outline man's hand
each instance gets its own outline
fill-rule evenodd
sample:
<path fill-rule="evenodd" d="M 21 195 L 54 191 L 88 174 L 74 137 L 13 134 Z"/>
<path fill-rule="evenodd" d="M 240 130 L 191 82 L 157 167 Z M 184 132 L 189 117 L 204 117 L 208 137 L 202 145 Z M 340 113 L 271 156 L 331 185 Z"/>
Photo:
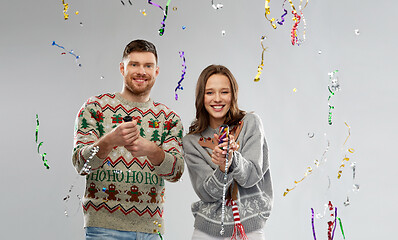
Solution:
<path fill-rule="evenodd" d="M 130 144 L 123 146 L 135 157 L 147 156 L 149 160 L 150 160 L 152 164 L 157 166 L 161 164 L 163 162 L 165 155 L 164 151 L 155 144 L 155 143 L 148 140 L 140 136 L 138 136 L 138 138 Z"/>
<path fill-rule="evenodd" d="M 98 158 L 105 159 L 115 146 L 123 146 L 128 145 L 132 143 L 138 139 L 139 135 L 139 130 L 137 126 L 137 121 L 133 120 L 135 121 L 130 122 L 126 122 L 122 123 L 111 131 L 98 140 L 95 146 L 99 146 L 100 150 L 97 154 Z"/>

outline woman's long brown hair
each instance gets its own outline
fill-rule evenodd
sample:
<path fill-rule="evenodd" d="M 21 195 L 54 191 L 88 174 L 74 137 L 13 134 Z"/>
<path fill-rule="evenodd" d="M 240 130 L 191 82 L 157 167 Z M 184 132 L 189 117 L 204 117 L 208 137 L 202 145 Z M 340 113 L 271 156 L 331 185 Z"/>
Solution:
<path fill-rule="evenodd" d="M 246 113 L 238 108 L 237 97 L 238 99 L 238 86 L 237 82 L 235 78 L 229 69 L 224 66 L 220 65 L 210 65 L 203 70 L 198 79 L 196 87 L 196 98 L 195 102 L 196 112 L 196 119 L 194 120 L 189 128 L 189 134 L 201 133 L 209 127 L 210 121 L 209 114 L 205 108 L 204 103 L 204 97 L 206 84 L 208 80 L 212 75 L 217 74 L 222 74 L 228 78 L 231 86 L 232 95 L 230 108 L 226 115 L 225 124 L 232 126 L 238 124 L 240 120 L 244 117 Z"/>

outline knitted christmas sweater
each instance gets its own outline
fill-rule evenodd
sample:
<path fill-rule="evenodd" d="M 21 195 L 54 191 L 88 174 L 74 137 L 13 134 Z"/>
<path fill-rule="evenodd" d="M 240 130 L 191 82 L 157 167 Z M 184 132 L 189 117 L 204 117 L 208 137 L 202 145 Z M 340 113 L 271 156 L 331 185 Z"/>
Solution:
<path fill-rule="evenodd" d="M 150 100 L 144 103 L 131 102 L 123 98 L 119 93 L 112 94 L 108 93 L 92 97 L 83 105 L 78 114 L 75 125 L 75 135 L 72 162 L 79 174 L 92 153 L 93 143 L 123 122 L 123 117 L 129 115 L 138 122 L 141 136 L 157 144 L 165 153 L 165 160 L 158 166 L 153 166 L 147 157 L 135 157 L 123 147 L 115 147 L 104 160 L 94 156 L 88 163 L 92 170 L 86 177 L 86 188 L 83 200 L 84 227 L 99 227 L 127 231 L 135 231 L 151 233 L 164 232 L 163 215 L 163 209 L 165 193 L 165 187 L 164 180 L 172 182 L 178 181 L 184 171 L 184 164 L 181 152 L 183 128 L 182 123 L 178 115 L 164 105 Z M 153 221 L 157 221 L 160 225 L 155 225 Z"/>
<path fill-rule="evenodd" d="M 227 175 L 227 188 L 233 189 L 237 189 L 237 192 L 231 194 L 238 207 L 241 222 L 247 234 L 248 233 L 263 228 L 270 214 L 273 201 L 273 193 L 272 184 L 269 166 L 268 151 L 261 119 L 255 114 L 251 113 L 247 113 L 238 126 L 233 126 L 232 131 L 238 128 L 240 132 L 236 141 L 240 146 L 238 150 L 232 153 L 232 162 Z M 216 237 L 231 237 L 234 230 L 235 221 L 232 206 L 226 206 L 224 222 L 225 228 L 224 236 L 220 236 L 224 177 L 224 173 L 220 171 L 219 166 L 213 163 L 210 155 L 215 146 L 218 145 L 218 141 L 213 138 L 214 134 L 218 134 L 218 130 L 209 127 L 200 134 L 188 134 L 183 138 L 184 156 L 189 172 L 190 178 L 194 189 L 200 200 L 192 204 L 191 208 L 195 219 L 194 227 L 201 231 Z M 226 196 L 228 199 L 232 196 Z"/>

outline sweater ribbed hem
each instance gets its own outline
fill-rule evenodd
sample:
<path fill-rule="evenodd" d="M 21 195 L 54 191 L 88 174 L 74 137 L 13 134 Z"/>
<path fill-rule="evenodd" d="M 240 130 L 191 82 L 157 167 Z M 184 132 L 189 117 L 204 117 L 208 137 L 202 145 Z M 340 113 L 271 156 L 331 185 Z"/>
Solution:
<path fill-rule="evenodd" d="M 222 236 L 220 233 L 221 229 L 221 223 L 216 223 L 207 221 L 206 219 L 198 215 L 195 218 L 195 220 L 194 227 L 203 232 L 215 237 L 232 237 L 234 227 L 234 223 L 228 222 L 230 223 L 224 223 L 224 228 L 225 232 Z M 259 216 L 253 216 L 253 217 L 242 222 L 246 234 L 259 229 L 263 228 L 265 225 L 266 220 L 263 218 Z"/>

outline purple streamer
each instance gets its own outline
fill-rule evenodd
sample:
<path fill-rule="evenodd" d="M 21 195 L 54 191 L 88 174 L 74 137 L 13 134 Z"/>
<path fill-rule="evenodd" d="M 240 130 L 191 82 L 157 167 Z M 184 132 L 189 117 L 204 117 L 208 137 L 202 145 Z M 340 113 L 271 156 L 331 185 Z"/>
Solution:
<path fill-rule="evenodd" d="M 183 63 L 182 65 L 183 67 L 181 78 L 178 83 L 177 87 L 175 89 L 175 100 L 178 100 L 178 96 L 177 91 L 179 89 L 183 90 L 183 87 L 181 86 L 181 82 L 184 80 L 186 72 L 186 63 L 184 53 L 184 51 L 181 51 L 179 52 L 181 59 L 182 57 Z"/>
<path fill-rule="evenodd" d="M 337 223 L 336 221 L 337 217 L 337 207 L 335 207 L 335 213 L 334 228 L 332 234 L 332 236 L 331 240 L 333 240 L 336 227 Z"/>
<path fill-rule="evenodd" d="M 159 5 L 155 3 L 152 3 L 152 0 L 148 0 L 148 3 L 160 8 L 163 12 L 163 8 Z"/>
<path fill-rule="evenodd" d="M 286 1 L 287 0 L 285 0 L 282 7 L 283 7 L 284 13 L 281 17 L 282 21 L 278 21 L 277 19 L 277 23 L 280 25 L 284 25 L 283 24 L 285 20 L 284 17 L 286 16 L 288 12 L 285 8 L 284 6 Z"/>
<path fill-rule="evenodd" d="M 314 212 L 313 208 L 311 208 L 312 214 L 312 228 L 313 232 L 314 240 L 316 240 L 316 236 L 314 224 Z"/>

